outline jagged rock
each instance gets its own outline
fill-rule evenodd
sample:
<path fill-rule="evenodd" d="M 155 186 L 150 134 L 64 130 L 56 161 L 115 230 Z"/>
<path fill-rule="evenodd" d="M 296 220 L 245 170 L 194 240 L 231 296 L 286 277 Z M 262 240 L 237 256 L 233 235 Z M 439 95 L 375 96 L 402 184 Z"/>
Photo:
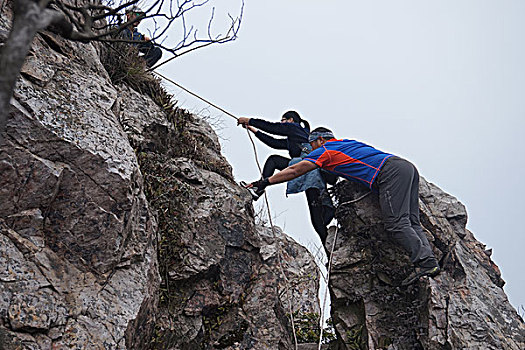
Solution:
<path fill-rule="evenodd" d="M 71 349 L 126 348 L 126 333 L 136 333 L 141 319 L 152 320 L 159 280 L 156 255 L 155 222 L 143 192 L 142 178 L 135 155 L 119 122 L 111 110 L 117 94 L 98 58 L 98 54 L 93 45 L 73 43 L 45 34 L 38 34 L 17 85 L 7 131 L 7 142 L 0 150 L 0 262 L 0 336 L 3 349 Z"/>
<path fill-rule="evenodd" d="M 220 153 L 219 141 L 209 124 L 173 106 L 164 96 L 155 96 L 162 90 L 153 75 L 143 75 L 148 96 L 124 84 L 113 84 L 100 60 L 101 46 L 70 42 L 53 34 L 39 32 L 25 64 L 14 95 L 5 143 L 0 152 L 0 349 L 293 349 L 289 312 L 318 313 L 319 272 L 309 253 L 279 230 L 255 225 L 250 195 L 233 181 L 231 167 Z M 425 279 L 404 289 L 397 286 L 409 271 L 409 260 L 384 232 L 376 200 L 372 195 L 355 204 L 341 204 L 337 213 L 340 222 L 331 283 L 332 313 L 341 349 L 523 349 L 523 323 L 502 292 L 503 281 L 487 250 L 465 229 L 466 213 L 459 201 L 422 180 L 421 185 L 422 220 L 445 271 L 437 279 Z M 340 204 L 359 195 L 359 190 L 344 182 L 339 193 Z M 11 13 L 6 5 L 0 19 L 0 43 L 5 40 Z M 329 249 L 336 233 L 332 231 L 326 244 Z"/>
<path fill-rule="evenodd" d="M 443 269 L 442 273 L 434 279 L 424 278 L 411 286 L 401 287 L 400 282 L 410 271 L 410 262 L 406 254 L 390 240 L 383 228 L 377 195 L 370 195 L 355 203 L 340 205 L 337 216 L 341 229 L 330 231 L 326 247 L 330 250 L 337 232 L 337 241 L 333 255 L 333 268 L 330 285 L 332 301 L 332 315 L 339 340 L 336 349 L 522 349 L 525 341 L 525 324 L 509 303 L 501 287 L 504 283 L 497 267 L 485 252 L 485 246 L 478 242 L 470 231 L 466 230 L 467 215 L 464 206 L 455 198 L 443 192 L 436 186 L 421 179 L 420 186 L 420 199 L 421 221 Z M 362 195 L 362 190 L 358 185 L 343 181 L 336 190 L 339 203 L 344 203 Z"/>
<path fill-rule="evenodd" d="M 288 236 L 278 227 L 271 228 L 258 226 L 257 229 L 261 236 L 264 244 L 259 248 L 264 261 L 273 266 L 274 270 L 279 273 L 281 265 L 287 277 L 288 281 L 281 278 L 279 285 L 279 293 L 282 297 L 283 305 L 285 310 L 305 314 L 311 313 L 316 314 L 320 314 L 320 307 L 317 292 L 319 289 L 319 270 L 310 252 L 304 247 L 298 244 Z M 277 258 L 280 253 L 280 260 Z"/>
<path fill-rule="evenodd" d="M 135 148 L 140 150 L 139 157 L 143 173 L 153 180 L 150 196 L 160 216 L 160 229 L 171 233 L 161 235 L 163 253 L 160 264 L 163 271 L 163 286 L 154 348 L 165 349 L 193 348 L 214 349 L 292 349 L 293 345 L 288 314 L 292 311 L 319 313 L 317 296 L 319 272 L 309 252 L 282 233 L 280 228 L 255 227 L 250 195 L 232 180 L 231 169 L 221 154 L 217 136 L 206 122 L 192 116 L 187 116 L 188 120 L 183 135 L 178 135 L 173 124 L 159 117 L 162 111 L 156 106 L 149 106 L 147 112 L 157 117 L 146 118 L 132 109 L 120 108 L 119 118 L 123 121 Z M 119 89 L 120 107 L 127 99 L 139 104 L 148 105 L 147 98 L 122 85 Z M 176 216 L 162 215 L 163 212 L 175 212 Z"/>
<path fill-rule="evenodd" d="M 169 104 L 159 103 L 158 83 L 153 76 L 144 74 L 146 87 L 154 87 L 147 96 L 125 85 L 114 85 L 99 58 L 101 46 L 71 42 L 50 33 L 38 33 L 23 69 L 12 101 L 12 112 L 8 121 L 6 143 L 0 150 L 0 343 L 2 349 L 236 349 L 289 349 L 294 347 L 288 311 L 318 312 L 318 270 L 307 250 L 288 238 L 280 230 L 255 226 L 251 196 L 233 181 L 231 167 L 221 154 L 218 139 L 209 124 Z M 11 14 L 4 12 L 0 20 L 0 40 L 4 37 Z"/>

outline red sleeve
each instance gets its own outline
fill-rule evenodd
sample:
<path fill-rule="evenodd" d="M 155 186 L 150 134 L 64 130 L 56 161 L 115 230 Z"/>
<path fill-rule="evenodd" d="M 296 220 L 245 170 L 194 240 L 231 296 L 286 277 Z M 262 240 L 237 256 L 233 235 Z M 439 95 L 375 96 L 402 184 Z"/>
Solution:
<path fill-rule="evenodd" d="M 323 156 L 325 152 L 326 151 L 324 147 L 321 147 L 317 149 L 309 153 L 309 154 L 303 159 L 314 163 L 319 167 L 323 167 L 323 160 L 325 159 Z"/>
<path fill-rule="evenodd" d="M 333 170 L 337 166 L 343 164 L 348 163 L 349 157 L 340 152 L 332 150 L 326 149 L 325 146 L 314 151 L 307 155 L 304 159 L 313 162 L 320 167 L 326 170 Z"/>

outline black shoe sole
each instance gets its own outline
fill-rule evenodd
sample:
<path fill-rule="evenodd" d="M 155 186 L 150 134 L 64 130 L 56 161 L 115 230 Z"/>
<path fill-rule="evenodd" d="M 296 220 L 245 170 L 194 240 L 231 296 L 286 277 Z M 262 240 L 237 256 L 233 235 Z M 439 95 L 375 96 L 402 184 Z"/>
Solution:
<path fill-rule="evenodd" d="M 429 270 L 425 270 L 408 277 L 404 280 L 401 282 L 401 286 L 407 286 L 415 282 L 421 278 L 422 277 L 426 276 L 430 277 L 434 277 L 438 275 L 441 271 L 440 267 L 438 266 L 437 266 L 433 269 Z"/>
<path fill-rule="evenodd" d="M 257 195 L 254 190 L 245 187 L 249 184 L 245 183 L 247 182 L 241 181 L 239 184 L 249 192 L 252 197 L 253 202 L 254 201 L 257 201 L 260 197 L 260 195 Z"/>

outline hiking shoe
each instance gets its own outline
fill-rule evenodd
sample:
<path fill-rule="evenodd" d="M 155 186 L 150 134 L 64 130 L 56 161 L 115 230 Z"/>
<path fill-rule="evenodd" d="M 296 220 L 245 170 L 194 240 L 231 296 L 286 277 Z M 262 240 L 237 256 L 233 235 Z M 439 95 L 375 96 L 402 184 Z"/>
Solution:
<path fill-rule="evenodd" d="M 248 184 L 246 182 L 242 181 L 241 180 L 240 185 L 243 187 L 247 190 L 248 190 L 252 197 L 253 202 L 254 201 L 257 201 L 264 192 L 264 190 L 262 191 L 256 191 L 253 187 L 251 188 L 246 188 L 246 187 Z"/>
<path fill-rule="evenodd" d="M 411 284 L 415 282 L 420 278 L 426 276 L 430 277 L 434 277 L 438 275 L 439 274 L 441 270 L 439 266 L 434 266 L 432 267 L 416 267 L 414 271 L 406 278 L 401 282 L 401 286 L 406 286 Z"/>

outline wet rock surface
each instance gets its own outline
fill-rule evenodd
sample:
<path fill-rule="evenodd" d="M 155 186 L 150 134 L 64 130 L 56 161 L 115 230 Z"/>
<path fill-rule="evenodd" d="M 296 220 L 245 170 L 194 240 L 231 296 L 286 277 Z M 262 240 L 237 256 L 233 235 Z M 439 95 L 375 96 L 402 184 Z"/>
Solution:
<path fill-rule="evenodd" d="M 333 257 L 333 269 L 330 289 L 332 300 L 332 313 L 339 342 L 334 348 L 341 349 L 522 349 L 525 343 L 525 324 L 510 304 L 502 288 L 503 284 L 499 270 L 487 254 L 484 246 L 466 229 L 467 215 L 465 208 L 457 199 L 443 192 L 436 186 L 421 179 L 420 188 L 420 202 L 421 220 L 443 271 L 440 275 L 433 279 L 426 278 L 406 287 L 400 286 L 400 282 L 411 272 L 411 263 L 402 249 L 394 244 L 383 228 L 377 196 L 372 194 L 355 203 L 347 203 L 365 194 L 359 185 L 346 182 L 339 184 L 337 190 L 339 205 L 337 216 L 341 226 L 337 231 L 337 241 Z M 326 247 L 331 248 L 336 232 L 332 228 Z"/>

